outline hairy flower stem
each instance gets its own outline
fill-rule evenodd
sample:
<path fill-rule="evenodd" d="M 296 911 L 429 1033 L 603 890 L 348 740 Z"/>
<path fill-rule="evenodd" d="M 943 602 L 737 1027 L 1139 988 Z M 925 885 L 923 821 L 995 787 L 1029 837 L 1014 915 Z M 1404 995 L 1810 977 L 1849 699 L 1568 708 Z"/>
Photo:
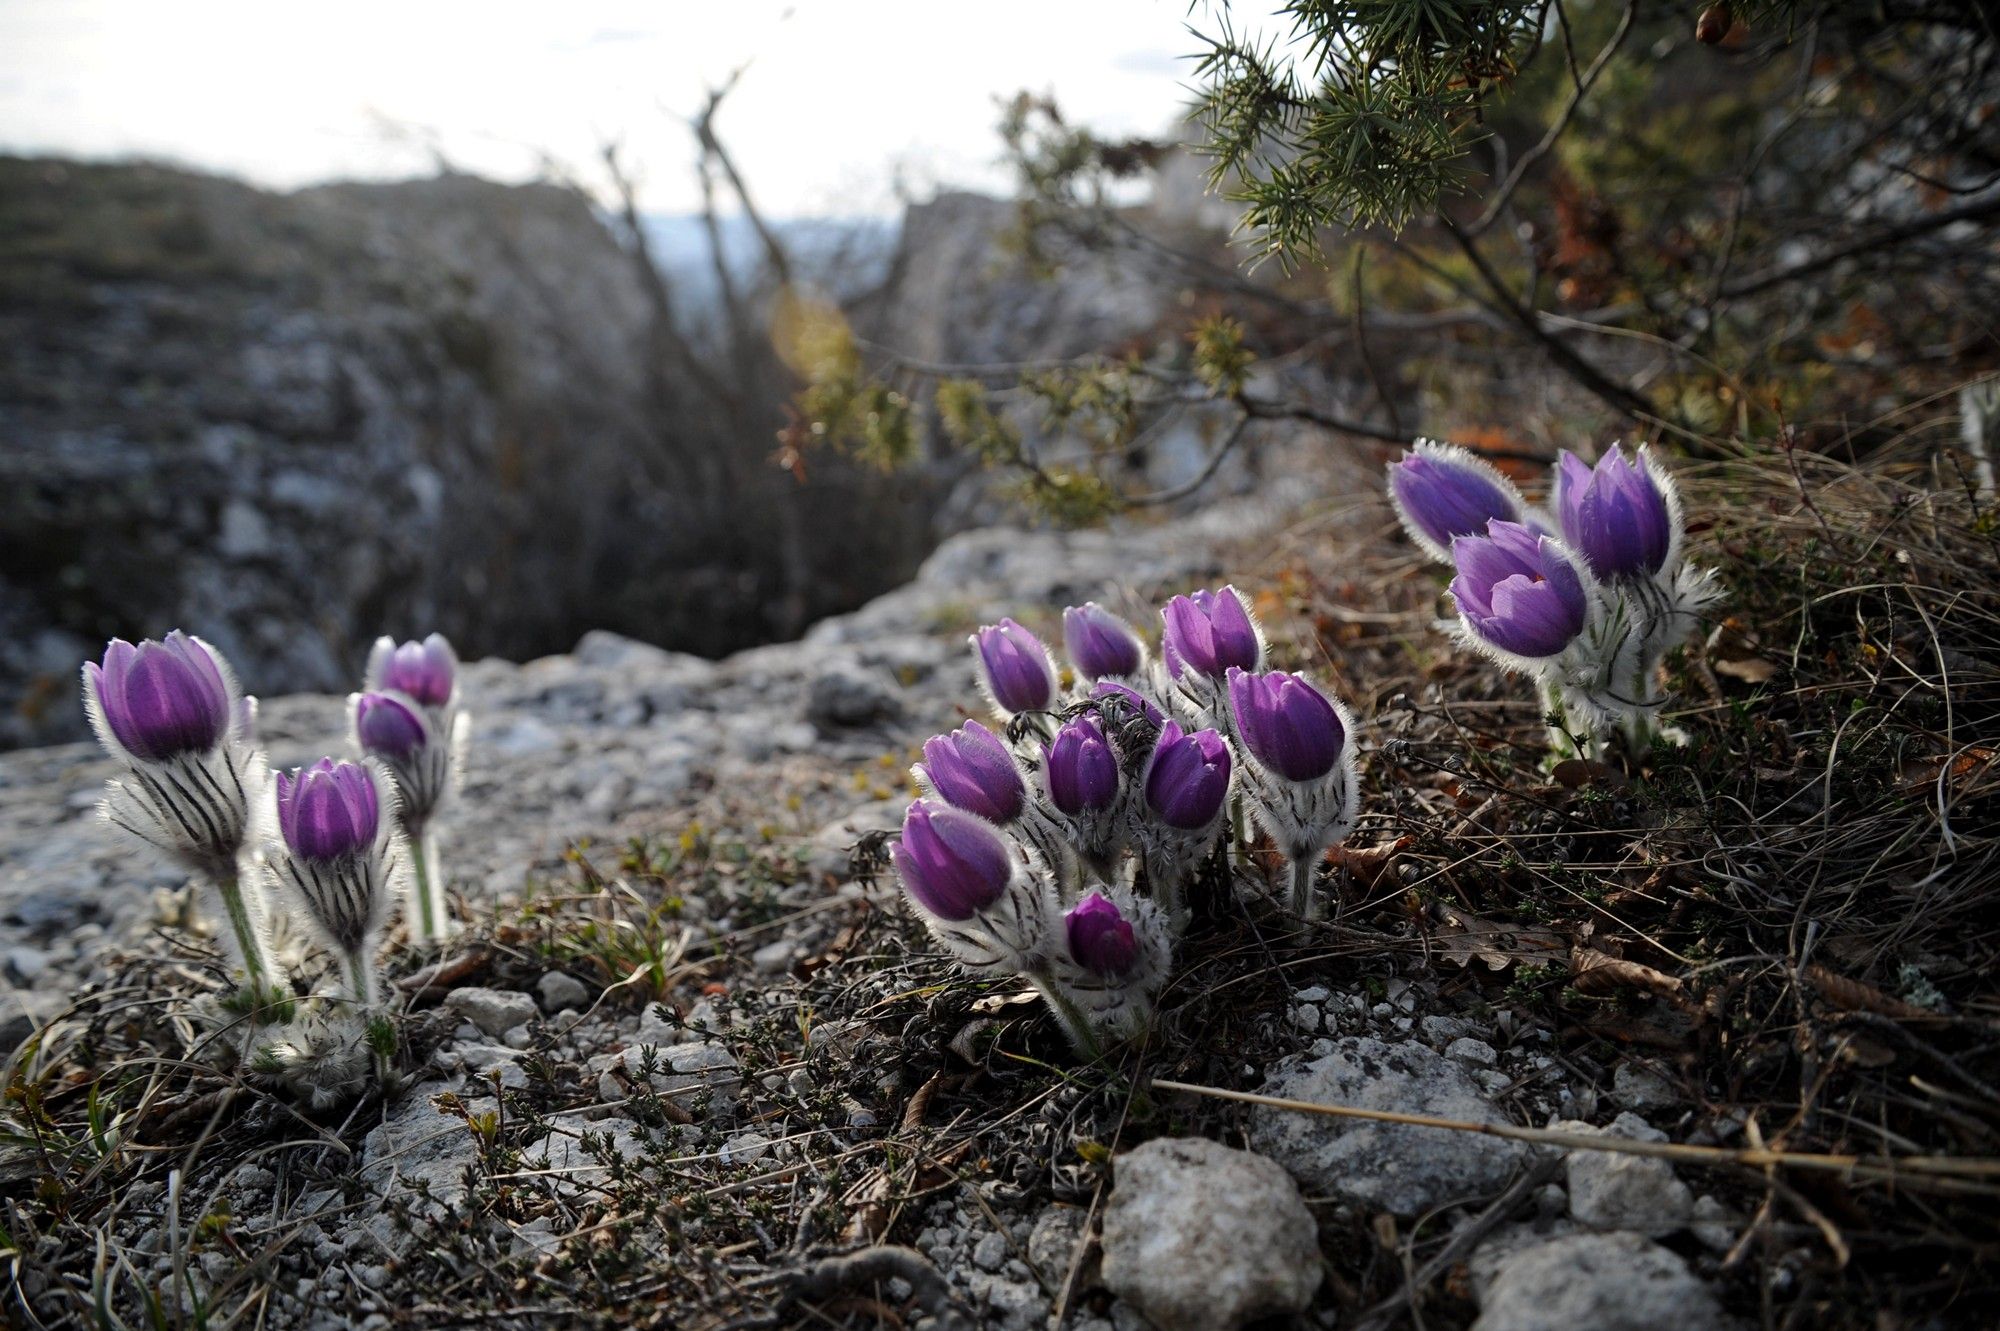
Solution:
<path fill-rule="evenodd" d="M 372 961 L 365 949 L 356 951 L 348 956 L 349 978 L 354 1000 L 358 1008 L 365 1012 L 375 1007 L 377 1000 L 375 973 Z"/>
<path fill-rule="evenodd" d="M 1317 864 L 1316 857 L 1308 856 L 1291 861 L 1291 901 L 1293 912 L 1305 920 L 1317 920 L 1323 917 L 1322 903 L 1317 893 L 1313 891 L 1315 871 Z"/>
<path fill-rule="evenodd" d="M 247 978 L 246 988 L 261 993 L 269 984 L 269 971 L 238 875 L 215 877 L 214 884 L 221 898 L 239 949 Z"/>
<path fill-rule="evenodd" d="M 1250 844 L 1246 806 L 1241 793 L 1232 796 L 1231 813 L 1233 840 L 1231 862 L 1240 868 L 1250 863 Z"/>
<path fill-rule="evenodd" d="M 1049 977 L 1037 974 L 1028 976 L 1032 984 L 1041 993 L 1074 1050 L 1081 1056 L 1094 1060 L 1100 1057 L 1102 1052 L 1099 1042 L 1080 1008 L 1065 995 L 1058 984 Z"/>
<path fill-rule="evenodd" d="M 414 875 L 413 894 L 417 907 L 415 923 L 417 941 L 432 941 L 444 938 L 447 932 L 440 880 L 435 877 L 435 844 L 428 831 L 420 829 L 411 833 L 407 839 Z"/>

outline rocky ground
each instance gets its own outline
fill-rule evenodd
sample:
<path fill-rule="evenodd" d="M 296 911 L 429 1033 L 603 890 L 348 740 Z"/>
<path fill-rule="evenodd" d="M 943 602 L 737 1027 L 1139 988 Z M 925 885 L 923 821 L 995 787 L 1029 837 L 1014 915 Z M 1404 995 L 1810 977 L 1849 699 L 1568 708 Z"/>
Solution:
<path fill-rule="evenodd" d="M 1656 970 L 1669 899 L 1698 899 L 1659 874 L 1689 831 L 1604 773 L 1549 783 L 1464 728 L 1535 727 L 1487 666 L 1409 661 L 1433 611 L 1429 587 L 1378 534 L 1378 507 L 1282 494 L 1162 525 L 1096 533 L 973 531 L 940 547 L 915 582 L 792 643 L 707 662 L 596 633 L 564 657 L 469 666 L 462 687 L 476 718 L 467 788 L 443 836 L 465 932 L 429 952 L 396 941 L 386 963 L 406 1016 L 397 1089 L 318 1116 L 197 1056 L 183 1005 L 221 979 L 167 869 L 107 834 L 90 810 L 110 765 L 85 745 L 0 755 L 0 923 L 10 1047 L 8 1137 L 0 1163 L 15 1284 L 6 1303 L 24 1325 L 145 1323 L 327 1327 L 550 1325 L 1228 1328 L 1246 1325 L 1706 1328 L 1852 1309 L 1832 1294 L 1877 1197 L 1619 1151 L 1557 1150 L 1481 1133 L 1327 1117 L 1170 1091 L 1154 1080 L 1489 1125 L 1562 1128 L 1622 1141 L 1741 1147 L 1795 1129 L 1795 1150 L 1826 1144 L 1782 1115 L 1784 1096 L 1717 1073 L 1718 1046 L 1766 1048 L 1738 1007 L 1772 1009 L 1758 980 L 1692 1003 L 1693 972 Z M 1099 1065 L 1079 1065 L 1029 995 L 956 977 L 850 847 L 898 816 L 916 744 L 977 706 L 965 632 L 1004 613 L 1049 630 L 1059 606 L 1093 597 L 1142 618 L 1164 594 L 1228 577 L 1258 588 L 1282 658 L 1327 671 L 1364 713 L 1365 817 L 1337 879 L 1347 906 L 1338 924 L 1304 927 L 1270 903 L 1254 866 L 1209 890 L 1152 1034 Z M 1889 1238 L 1870 1272 L 1959 1325 L 1991 1295 L 1958 1246 Z M 1597 865 L 1572 921 L 1517 893 L 1505 927 L 1474 913 L 1507 909 L 1472 860 L 1506 861 L 1505 836 L 1565 838 L 1531 872 Z M 340 745 L 339 699 L 271 699 L 263 723 L 274 762 L 293 764 Z M 1964 1088 L 1986 1036 L 1920 1024 L 1931 1079 Z M 1409 588 L 1386 598 L 1356 592 L 1362 549 Z M 1977 1015 L 1976 979 L 1933 965 L 1964 1011 Z M 1840 1025 L 1807 1006 L 1788 1049 Z"/>

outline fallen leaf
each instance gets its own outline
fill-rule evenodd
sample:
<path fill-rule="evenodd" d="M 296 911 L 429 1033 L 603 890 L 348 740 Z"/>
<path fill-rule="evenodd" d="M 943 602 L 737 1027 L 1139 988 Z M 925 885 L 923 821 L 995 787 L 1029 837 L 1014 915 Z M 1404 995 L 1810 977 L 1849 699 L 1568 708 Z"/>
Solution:
<path fill-rule="evenodd" d="M 1335 846 L 1328 853 L 1329 863 L 1347 868 L 1358 884 L 1373 889 L 1393 866 L 1396 855 L 1410 844 L 1411 837 L 1398 837 L 1394 841 L 1371 847 L 1358 848 Z"/>
<path fill-rule="evenodd" d="M 1571 957 L 1575 988 L 1584 993 L 1601 994 L 1625 988 L 1635 988 L 1663 995 L 1678 996 L 1684 985 L 1681 980 L 1644 964 L 1619 958 L 1590 947 L 1578 946 Z"/>
<path fill-rule="evenodd" d="M 1835 1006 L 1847 1011 L 1865 1011 L 1891 1017 L 1907 1019 L 1930 1019 L 1935 1014 L 1896 998 L 1865 982 L 1841 976 L 1817 963 L 1810 963 L 1803 970 L 1803 976 L 1814 989 Z"/>
<path fill-rule="evenodd" d="M 1712 662 L 1712 670 L 1718 675 L 1732 678 L 1753 686 L 1770 682 L 1779 672 L 1779 667 L 1766 659 L 1754 656 L 1731 659 L 1719 659 Z"/>
<path fill-rule="evenodd" d="M 1517 962 L 1534 965 L 1564 962 L 1568 948 L 1561 936 L 1546 928 L 1493 921 L 1453 907 L 1440 907 L 1441 922 L 1434 936 L 1446 959 L 1461 967 L 1468 967 L 1476 958 L 1494 972 Z"/>

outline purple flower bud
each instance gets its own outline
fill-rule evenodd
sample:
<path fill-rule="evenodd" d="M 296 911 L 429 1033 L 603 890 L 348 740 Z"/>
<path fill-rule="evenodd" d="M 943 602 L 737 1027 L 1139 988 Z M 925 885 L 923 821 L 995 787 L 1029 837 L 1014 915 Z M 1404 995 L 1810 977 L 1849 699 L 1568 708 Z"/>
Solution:
<path fill-rule="evenodd" d="M 379 667 L 370 672 L 369 685 L 374 688 L 400 691 L 424 706 L 442 706 L 451 700 L 455 683 L 457 659 L 448 641 L 440 634 L 432 633 L 420 643 L 415 641 L 390 646 L 385 653 L 381 645 L 391 643 L 387 638 L 378 643 Z"/>
<path fill-rule="evenodd" d="M 1301 675 L 1279 672 L 1255 674 L 1232 668 L 1228 676 L 1229 699 L 1243 744 L 1265 768 L 1291 782 L 1318 781 L 1334 769 L 1341 756 L 1346 739 L 1344 725 L 1333 703 Z"/>
<path fill-rule="evenodd" d="M 1081 676 L 1092 679 L 1108 676 L 1132 676 L 1140 671 L 1144 657 L 1144 649 L 1135 631 L 1124 620 L 1092 601 L 1080 606 L 1066 608 L 1063 613 L 1064 641 L 1071 662 Z"/>
<path fill-rule="evenodd" d="M 1160 708 L 1143 694 L 1128 686 L 1111 680 L 1101 680 L 1093 686 L 1090 696 L 1095 699 L 1108 701 L 1114 699 L 1120 704 L 1144 717 L 1155 729 L 1165 723 L 1165 717 Z"/>
<path fill-rule="evenodd" d="M 1525 508 L 1518 494 L 1490 465 L 1461 447 L 1425 440 L 1389 467 L 1389 491 L 1407 530 L 1436 558 L 1447 559 L 1453 537 L 1484 534 L 1489 520 L 1522 521 Z"/>
<path fill-rule="evenodd" d="M 968 813 L 919 799 L 910 805 L 903 824 L 901 840 L 890 853 L 902 885 L 917 905 L 933 916 L 949 921 L 966 921 L 1001 898 L 1012 878 L 1013 864 L 1006 841 L 991 825 Z"/>
<path fill-rule="evenodd" d="M 1643 460 L 1629 461 L 1616 444 L 1592 468 L 1565 449 L 1558 462 L 1554 504 L 1564 540 L 1584 558 L 1600 578 L 1613 579 L 1656 574 L 1663 568 L 1672 546 L 1674 521 L 1660 482 Z"/>
<path fill-rule="evenodd" d="M 1263 645 L 1246 603 L 1232 585 L 1217 592 L 1204 590 L 1173 598 L 1162 612 L 1164 624 L 1163 650 L 1170 673 L 1177 679 L 1189 670 L 1219 680 L 1231 666 L 1254 670 L 1262 663 Z"/>
<path fill-rule="evenodd" d="M 989 693 L 999 708 L 1010 713 L 1046 710 L 1054 703 L 1057 682 L 1053 664 L 1046 647 L 1035 635 L 1010 618 L 1003 618 L 998 625 L 981 627 L 972 639 Z"/>
<path fill-rule="evenodd" d="M 356 734 L 364 752 L 392 761 L 403 759 L 429 742 L 428 726 L 417 712 L 396 697 L 381 693 L 364 693 L 356 699 Z"/>
<path fill-rule="evenodd" d="M 1122 914 L 1114 902 L 1100 893 L 1092 892 L 1065 914 L 1066 937 L 1070 955 L 1081 967 L 1110 978 L 1119 978 L 1130 972 L 1138 961 L 1139 947 L 1133 926 Z"/>
<path fill-rule="evenodd" d="M 969 721 L 957 731 L 933 737 L 924 744 L 922 772 L 934 793 L 948 804 L 999 824 L 1010 823 L 1021 814 L 1026 798 L 1026 787 L 1020 772 L 1004 743 L 978 721 Z"/>
<path fill-rule="evenodd" d="M 1219 814 L 1228 791 L 1231 769 L 1230 749 L 1220 734 L 1210 728 L 1188 736 L 1176 722 L 1168 722 L 1162 729 L 1146 773 L 1144 787 L 1148 805 L 1155 815 L 1168 826 L 1186 831 L 1203 828 Z"/>
<path fill-rule="evenodd" d="M 1588 610 L 1588 598 L 1580 571 L 1560 545 L 1518 523 L 1491 521 L 1486 537 L 1456 537 L 1451 546 L 1458 573 L 1449 587 L 1467 628 L 1481 640 L 1505 652 L 1530 659 L 1558 656 L 1584 628 Z"/>
<path fill-rule="evenodd" d="M 87 662 L 84 668 L 86 689 L 111 740 L 133 758 L 158 763 L 182 754 L 209 752 L 227 735 L 233 720 L 233 694 L 216 654 L 201 640 L 174 630 L 163 641 L 147 640 L 137 646 L 118 638 L 107 644 L 102 664 Z"/>
<path fill-rule="evenodd" d="M 379 826 L 380 807 L 373 775 L 360 764 L 326 758 L 311 766 L 275 774 L 279 827 L 288 849 L 303 860 L 332 861 L 366 850 L 375 840 Z"/>
<path fill-rule="evenodd" d="M 1062 812 L 1074 816 L 1088 809 L 1105 809 L 1116 800 L 1119 786 L 1119 764 L 1096 720 L 1080 716 L 1062 726 L 1045 755 L 1045 781 L 1051 801 Z"/>

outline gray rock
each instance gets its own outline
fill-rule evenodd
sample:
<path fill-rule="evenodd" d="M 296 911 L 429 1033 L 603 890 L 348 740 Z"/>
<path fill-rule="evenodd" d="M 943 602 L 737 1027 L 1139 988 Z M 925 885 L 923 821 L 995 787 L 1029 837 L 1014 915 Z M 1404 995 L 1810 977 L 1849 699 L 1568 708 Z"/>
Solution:
<path fill-rule="evenodd" d="M 1718 1331 L 1734 1326 L 1715 1296 L 1674 1253 L 1634 1233 L 1567 1236 L 1527 1247 L 1506 1259 L 1483 1293 L 1474 1331 Z"/>
<path fill-rule="evenodd" d="M 542 976 L 537 984 L 537 995 L 543 1010 L 552 1014 L 567 1009 L 585 1010 L 590 1004 L 590 989 L 579 980 L 563 971 L 550 971 Z"/>
<path fill-rule="evenodd" d="M 1035 1221 L 1026 1243 L 1028 1260 L 1046 1290 L 1052 1293 L 1059 1291 L 1067 1278 L 1079 1242 L 1084 1236 L 1087 1217 L 1084 1210 L 1071 1206 L 1054 1205 L 1045 1210 Z"/>
<path fill-rule="evenodd" d="M 431 1097 L 453 1088 L 446 1082 L 431 1082 L 418 1085 L 389 1107 L 382 1122 L 365 1136 L 359 1173 L 362 1184 L 386 1197 L 392 1188 L 405 1197 L 415 1185 L 427 1185 L 433 1209 L 441 1213 L 457 1205 L 466 1196 L 465 1171 L 478 1160 L 478 1146 L 470 1127 L 455 1115 L 438 1110 Z M 469 1101 L 466 1108 L 475 1114 L 497 1107 L 489 1096 Z"/>
<path fill-rule="evenodd" d="M 1310 1193 L 1336 1195 L 1354 1203 L 1408 1216 L 1454 1200 L 1494 1191 L 1505 1184 L 1526 1153 L 1520 1143 L 1462 1131 L 1342 1119 L 1260 1106 L 1252 1110 L 1249 1135 L 1251 1147 L 1281 1162 Z M 1387 1044 L 1366 1036 L 1334 1040 L 1332 1052 L 1307 1062 L 1295 1057 L 1274 1064 L 1263 1091 L 1277 1097 L 1494 1124 L 1505 1123 L 1465 1070 L 1418 1042 Z"/>
<path fill-rule="evenodd" d="M 1452 1041 L 1445 1051 L 1446 1058 L 1476 1068 L 1490 1069 L 1497 1065 L 1498 1055 L 1491 1045 L 1479 1039 L 1468 1037 L 1462 1037 Z"/>
<path fill-rule="evenodd" d="M 535 1002 L 529 995 L 520 992 L 477 987 L 467 987 L 449 991 L 444 1000 L 444 1008 L 462 1017 L 490 1038 L 503 1039 L 509 1030 L 534 1019 L 538 1014 Z"/>
<path fill-rule="evenodd" d="M 808 692 L 805 715 L 807 720 L 827 730 L 855 728 L 897 719 L 902 713 L 902 701 L 892 681 L 878 673 L 844 661 L 831 664 L 812 679 Z"/>
<path fill-rule="evenodd" d="M 1691 1212 L 1689 1228 L 1699 1242 L 1712 1252 L 1725 1253 L 1733 1249 L 1743 1220 L 1713 1196 L 1704 1195 L 1696 1199 Z"/>
<path fill-rule="evenodd" d="M 1571 1217 L 1594 1229 L 1626 1229 L 1658 1235 L 1681 1228 L 1693 1215 L 1693 1199 L 1688 1187 L 1675 1176 L 1671 1163 L 1661 1158 L 1580 1150 L 1570 1152 L 1566 1165 Z M 1669 1139 L 1629 1111 L 1602 1130 L 1578 1123 L 1560 1124 L 1563 1129 L 1659 1143 Z"/>
<path fill-rule="evenodd" d="M 1612 1095 L 1616 1101 L 1634 1109 L 1659 1108 L 1676 1104 L 1683 1098 L 1674 1085 L 1663 1076 L 1643 1066 L 1627 1062 L 1619 1065 L 1614 1071 Z"/>
<path fill-rule="evenodd" d="M 1010 1250 L 1006 1237 L 998 1232 L 988 1232 L 975 1244 L 972 1254 L 972 1262 L 981 1269 L 990 1272 L 998 1272 L 1008 1259 Z"/>
<path fill-rule="evenodd" d="M 1115 1187 L 1105 1210 L 1103 1276 L 1106 1285 L 1161 1328 L 1191 1331 L 1228 1331 L 1258 1317 L 1299 1312 L 1308 1306 L 1322 1279 L 1316 1223 L 1291 1179 L 1274 1161 L 1203 1139 L 1155 1140 L 1117 1158 Z"/>
<path fill-rule="evenodd" d="M 622 1055 L 625 1072 L 636 1081 L 646 1078 L 647 1049 L 653 1049 L 650 1084 L 657 1093 L 667 1096 L 685 1108 L 692 1108 L 695 1101 L 705 1093 L 717 1102 L 734 1093 L 741 1083 L 737 1060 L 728 1050 L 717 1044 L 689 1043 L 660 1048 L 642 1045 L 629 1046 Z"/>
<path fill-rule="evenodd" d="M 566 1124 L 551 1130 L 546 1136 L 524 1147 L 524 1155 L 531 1159 L 545 1153 L 552 1176 L 558 1188 L 572 1195 L 595 1188 L 610 1180 L 611 1170 L 605 1158 L 640 1161 L 656 1141 L 655 1134 L 629 1119 L 615 1117 L 578 1127 Z M 595 1150 L 585 1147 L 584 1136 L 590 1135 Z"/>

